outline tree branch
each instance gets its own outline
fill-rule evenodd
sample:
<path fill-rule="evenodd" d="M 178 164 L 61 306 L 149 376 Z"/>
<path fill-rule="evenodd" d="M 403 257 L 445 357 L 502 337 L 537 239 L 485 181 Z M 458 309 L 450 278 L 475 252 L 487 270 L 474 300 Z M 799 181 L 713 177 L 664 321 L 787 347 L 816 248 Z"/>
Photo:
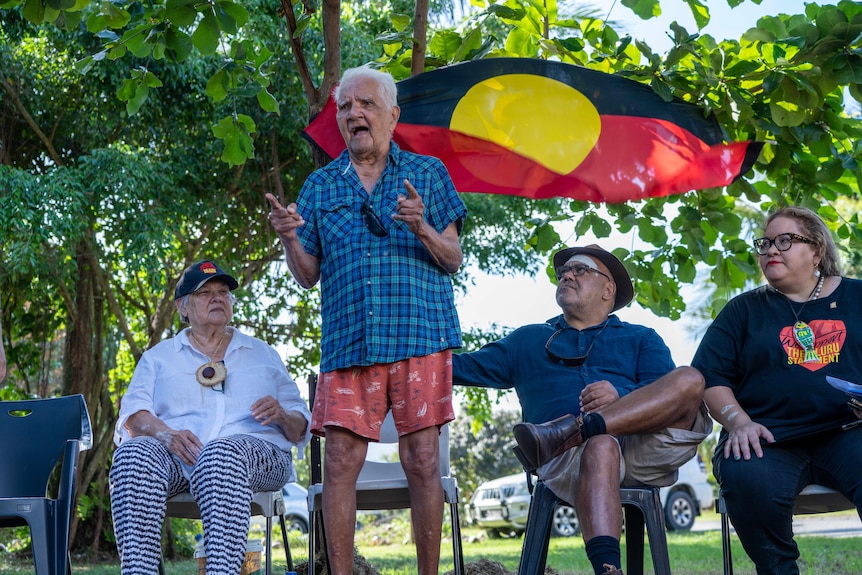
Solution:
<path fill-rule="evenodd" d="M 13 102 L 16 108 L 22 116 L 28 125 L 34 132 L 45 147 L 53 162 L 58 166 L 64 165 L 63 161 L 54 148 L 51 139 L 44 134 L 23 104 L 14 88 L 5 75 L 0 74 L 0 84 L 7 93 Z"/>

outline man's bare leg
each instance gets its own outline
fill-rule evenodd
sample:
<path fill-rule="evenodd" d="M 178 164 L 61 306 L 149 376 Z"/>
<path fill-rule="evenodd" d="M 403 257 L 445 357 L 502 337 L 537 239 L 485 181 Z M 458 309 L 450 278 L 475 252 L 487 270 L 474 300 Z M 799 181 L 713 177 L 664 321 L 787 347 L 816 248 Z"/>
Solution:
<path fill-rule="evenodd" d="M 597 536 L 611 536 L 619 540 L 622 528 L 622 511 L 619 488 L 620 460 L 618 444 L 614 438 L 608 435 L 600 435 L 590 439 L 581 447 L 580 466 L 577 485 L 575 506 L 579 518 L 584 540 L 588 541 Z"/>
<path fill-rule="evenodd" d="M 353 575 L 354 541 L 356 518 L 356 481 L 367 454 L 368 440 L 341 428 L 326 426 L 322 506 L 330 573 L 334 575 Z"/>
<path fill-rule="evenodd" d="M 618 437 L 622 436 L 656 432 L 663 429 L 670 428 L 691 430 L 702 402 L 704 389 L 704 379 L 696 369 L 689 367 L 679 367 L 649 385 L 637 389 L 597 411 L 604 418 L 607 433 Z"/>
<path fill-rule="evenodd" d="M 630 393 L 596 410 L 605 426 L 605 433 L 620 436 L 655 432 L 666 428 L 691 429 L 694 423 L 702 402 L 704 387 L 703 377 L 696 369 L 689 367 L 680 367 L 653 382 Z M 569 449 L 583 443 L 582 427 L 573 413 L 550 422 L 541 424 L 523 423 L 516 425 L 513 432 L 521 450 L 521 455 L 531 467 L 535 468 L 545 464 L 564 449 Z"/>
<path fill-rule="evenodd" d="M 399 443 L 400 458 L 407 477 L 411 500 L 411 515 L 417 552 L 418 575 L 434 575 L 438 574 L 443 513 L 443 493 L 439 465 L 439 428 L 434 426 L 401 437 Z"/>

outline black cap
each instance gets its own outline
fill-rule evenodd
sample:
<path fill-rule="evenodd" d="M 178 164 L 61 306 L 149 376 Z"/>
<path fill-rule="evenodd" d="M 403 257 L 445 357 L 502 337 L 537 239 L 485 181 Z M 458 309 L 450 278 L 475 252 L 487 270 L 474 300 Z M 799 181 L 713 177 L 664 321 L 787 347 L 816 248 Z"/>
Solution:
<path fill-rule="evenodd" d="M 210 260 L 203 260 L 192 265 L 187 268 L 180 277 L 175 289 L 174 300 L 194 292 L 201 288 L 205 283 L 213 279 L 220 279 L 224 280 L 232 291 L 238 287 L 238 281 Z"/>
<path fill-rule="evenodd" d="M 595 244 L 584 247 L 576 247 L 566 248 L 555 253 L 553 257 L 553 264 L 555 269 L 562 267 L 573 255 L 582 254 L 597 258 L 608 268 L 617 287 L 613 311 L 623 308 L 631 302 L 634 296 L 634 289 L 630 276 L 620 260 L 611 253 Z"/>

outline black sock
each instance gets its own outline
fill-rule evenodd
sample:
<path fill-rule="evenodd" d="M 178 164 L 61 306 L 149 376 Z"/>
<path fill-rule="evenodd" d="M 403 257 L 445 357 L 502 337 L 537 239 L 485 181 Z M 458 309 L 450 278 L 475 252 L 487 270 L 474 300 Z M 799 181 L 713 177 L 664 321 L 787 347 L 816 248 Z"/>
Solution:
<path fill-rule="evenodd" d="M 597 413 L 588 413 L 583 418 L 583 423 L 581 426 L 581 437 L 585 440 L 593 436 L 607 433 L 606 432 L 606 425 L 605 421 L 601 415 Z"/>
<path fill-rule="evenodd" d="M 597 536 L 586 542 L 585 547 L 587 556 L 592 565 L 596 575 L 600 575 L 607 572 L 605 565 L 613 565 L 619 569 L 621 566 L 621 560 L 620 541 L 610 536 Z"/>

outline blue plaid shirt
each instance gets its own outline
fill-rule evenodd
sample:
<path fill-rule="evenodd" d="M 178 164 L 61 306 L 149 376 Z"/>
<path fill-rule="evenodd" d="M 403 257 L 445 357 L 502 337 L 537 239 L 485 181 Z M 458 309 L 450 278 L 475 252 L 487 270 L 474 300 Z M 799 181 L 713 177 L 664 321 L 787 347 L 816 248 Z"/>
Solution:
<path fill-rule="evenodd" d="M 330 164 L 312 173 L 301 189 L 296 206 L 306 223 L 296 231 L 305 250 L 320 260 L 322 335 L 320 368 L 322 372 L 377 363 L 389 363 L 461 346 L 461 336 L 450 276 L 435 263 L 426 249 L 405 223 L 393 220 L 398 195 L 407 195 L 403 182 L 406 178 L 415 186 L 425 205 L 425 219 L 440 233 L 455 221 L 460 228 L 467 211 L 442 163 L 436 158 L 402 151 L 393 141 L 384 172 L 370 195 L 370 207 L 379 216 L 389 234 L 379 239 L 368 230 L 360 213 L 361 206 L 369 197 L 351 163 L 346 150 Z"/>

